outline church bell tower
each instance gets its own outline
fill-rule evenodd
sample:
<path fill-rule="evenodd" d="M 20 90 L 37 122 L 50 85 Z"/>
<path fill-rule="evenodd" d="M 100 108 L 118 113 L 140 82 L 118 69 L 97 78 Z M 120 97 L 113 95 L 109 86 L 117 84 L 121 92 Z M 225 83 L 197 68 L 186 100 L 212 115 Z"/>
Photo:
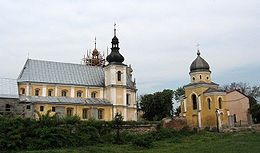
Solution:
<path fill-rule="evenodd" d="M 123 64 L 124 58 L 120 53 L 119 50 L 119 41 L 116 35 L 116 29 L 114 26 L 114 36 L 111 43 L 112 43 L 111 52 L 105 59 L 109 62 L 108 63 L 105 67 L 105 80 L 106 94 L 108 99 L 113 105 L 113 118 L 117 112 L 119 113 L 123 116 L 124 120 L 127 120 L 127 109 L 126 98 L 127 78 L 127 65 Z"/>

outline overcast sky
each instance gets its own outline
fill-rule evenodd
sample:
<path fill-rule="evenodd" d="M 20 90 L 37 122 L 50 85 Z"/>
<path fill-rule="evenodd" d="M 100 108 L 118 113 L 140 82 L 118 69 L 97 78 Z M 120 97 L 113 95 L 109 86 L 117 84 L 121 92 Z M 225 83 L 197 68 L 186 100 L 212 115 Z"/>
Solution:
<path fill-rule="evenodd" d="M 0 77 L 9 78 L 17 78 L 28 56 L 32 59 L 37 59 L 73 63 L 79 63 L 88 48 L 94 50 L 94 38 L 97 37 L 97 49 L 102 52 L 111 47 L 111 40 L 113 36 L 113 23 L 117 22 L 117 33 L 120 43 L 120 52 L 125 58 L 125 64 L 131 64 L 134 71 L 133 74 L 136 79 L 139 94 L 150 93 L 167 89 L 175 89 L 189 83 L 189 66 L 196 57 L 196 43 L 200 44 L 201 55 L 210 65 L 213 81 L 221 85 L 233 82 L 246 82 L 252 85 L 260 85 L 260 0 L 198 0 L 194 1 L 188 0 L 122 0 L 115 1 L 103 0 L 58 0 L 0 0 Z"/>

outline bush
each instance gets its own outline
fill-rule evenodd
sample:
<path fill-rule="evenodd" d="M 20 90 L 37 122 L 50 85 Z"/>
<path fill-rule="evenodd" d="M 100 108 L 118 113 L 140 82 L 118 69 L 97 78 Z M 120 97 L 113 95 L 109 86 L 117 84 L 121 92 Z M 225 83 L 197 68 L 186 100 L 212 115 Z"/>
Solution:
<path fill-rule="evenodd" d="M 152 139 L 149 135 L 139 135 L 135 136 L 135 137 L 132 142 L 132 144 L 135 146 L 144 147 L 148 148 L 146 147 L 151 147 L 152 145 L 153 140 Z"/>

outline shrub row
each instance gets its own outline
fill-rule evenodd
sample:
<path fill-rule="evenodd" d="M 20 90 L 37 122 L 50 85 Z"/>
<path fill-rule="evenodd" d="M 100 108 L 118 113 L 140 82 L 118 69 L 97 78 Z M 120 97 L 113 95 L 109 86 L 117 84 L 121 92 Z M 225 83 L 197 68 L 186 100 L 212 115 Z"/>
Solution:
<path fill-rule="evenodd" d="M 81 121 L 79 117 L 75 116 L 67 118 L 59 118 L 55 116 L 50 116 L 47 114 L 45 115 L 40 115 L 38 120 L 32 119 L 27 119 L 19 117 L 4 116 L 0 116 L 0 150 L 33 150 L 57 148 L 66 147 L 71 147 L 91 145 L 99 143 L 115 143 L 117 139 L 116 132 L 115 133 L 116 125 L 115 121 L 97 121 L 91 119 L 87 121 Z M 162 128 L 161 124 L 160 122 L 156 122 L 158 125 L 158 130 L 147 134 L 139 135 L 134 135 L 130 133 L 126 130 L 120 133 L 120 143 L 124 144 L 129 143 L 138 146 L 146 147 L 150 146 L 153 141 L 165 139 L 165 138 L 176 137 L 180 135 L 188 135 L 191 133 L 187 127 L 178 132 L 173 129 L 169 130 Z M 155 124 L 156 123 L 142 122 L 120 122 L 121 125 L 125 124 L 129 125 L 148 124 Z"/>

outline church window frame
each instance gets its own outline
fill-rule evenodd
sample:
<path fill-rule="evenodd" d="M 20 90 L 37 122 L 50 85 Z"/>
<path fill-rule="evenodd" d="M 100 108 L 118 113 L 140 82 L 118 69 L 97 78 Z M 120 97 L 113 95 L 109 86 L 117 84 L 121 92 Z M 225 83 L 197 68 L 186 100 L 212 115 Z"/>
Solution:
<path fill-rule="evenodd" d="M 196 94 L 193 93 L 191 96 L 192 104 L 193 110 L 197 110 L 197 98 Z"/>
<path fill-rule="evenodd" d="M 72 117 L 73 115 L 73 108 L 67 108 L 66 113 L 67 118 L 68 117 Z"/>
<path fill-rule="evenodd" d="M 38 88 L 36 89 L 35 90 L 34 96 L 35 94 L 35 96 L 39 96 L 40 92 L 40 89 Z"/>
<path fill-rule="evenodd" d="M 129 105 L 130 105 L 130 104 L 131 100 L 130 102 L 131 98 L 131 96 L 128 92 L 126 95 L 126 104 Z"/>
<path fill-rule="evenodd" d="M 82 111 L 82 119 L 88 119 L 88 109 L 87 108 L 83 108 Z"/>
<path fill-rule="evenodd" d="M 61 93 L 62 98 L 63 97 L 67 97 L 67 92 L 69 91 L 65 90 L 62 90 Z"/>
<path fill-rule="evenodd" d="M 48 91 L 48 96 L 52 96 L 53 94 L 52 95 L 53 91 L 54 90 L 50 89 Z"/>
<path fill-rule="evenodd" d="M 117 74 L 117 80 L 120 81 L 121 81 L 122 74 L 121 71 L 118 71 Z"/>
<path fill-rule="evenodd" d="M 208 109 L 210 112 L 211 108 L 211 98 L 207 98 Z"/>
<path fill-rule="evenodd" d="M 104 119 L 104 109 L 98 109 L 98 118 L 99 120 Z"/>
<path fill-rule="evenodd" d="M 223 102 L 222 97 L 218 97 L 218 101 L 219 109 L 222 109 L 222 100 Z"/>
<path fill-rule="evenodd" d="M 80 89 L 78 92 L 77 90 L 76 96 L 78 97 L 82 97 L 83 93 Z"/>
<path fill-rule="evenodd" d="M 40 106 L 40 111 L 43 112 L 44 110 L 44 106 Z"/>
<path fill-rule="evenodd" d="M 20 93 L 21 95 L 25 95 L 25 88 L 21 88 Z"/>
<path fill-rule="evenodd" d="M 96 98 L 97 94 L 97 93 L 98 92 L 94 91 L 92 92 L 91 93 L 91 98 Z"/>

